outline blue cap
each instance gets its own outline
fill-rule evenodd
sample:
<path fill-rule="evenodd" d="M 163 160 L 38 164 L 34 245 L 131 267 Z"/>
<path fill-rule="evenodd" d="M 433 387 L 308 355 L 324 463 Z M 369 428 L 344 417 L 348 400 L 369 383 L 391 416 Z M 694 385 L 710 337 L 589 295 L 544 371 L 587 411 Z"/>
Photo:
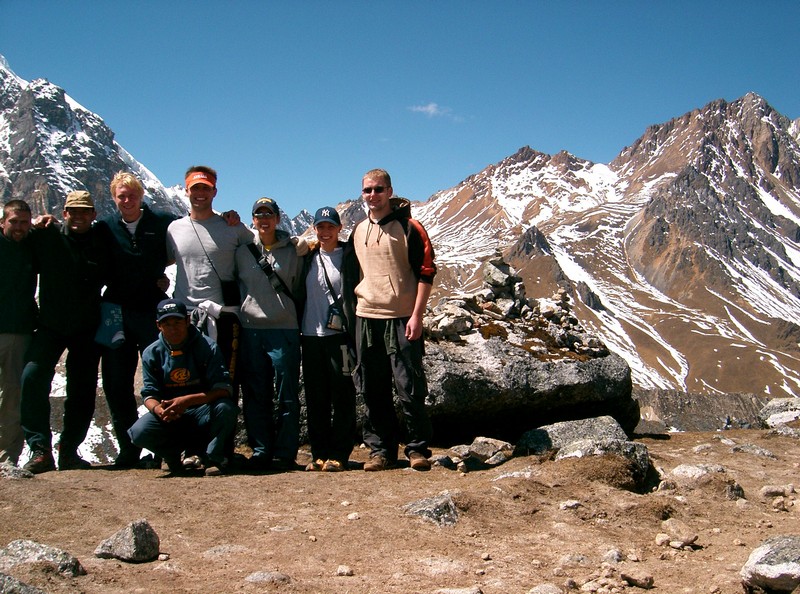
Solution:
<path fill-rule="evenodd" d="M 322 222 L 328 222 L 338 226 L 342 224 L 338 213 L 335 208 L 326 206 L 317 210 L 314 217 L 314 226 Z"/>
<path fill-rule="evenodd" d="M 160 322 L 167 318 L 171 317 L 186 318 L 188 314 L 186 306 L 181 301 L 173 299 L 167 299 L 160 302 L 157 307 L 157 322 Z"/>

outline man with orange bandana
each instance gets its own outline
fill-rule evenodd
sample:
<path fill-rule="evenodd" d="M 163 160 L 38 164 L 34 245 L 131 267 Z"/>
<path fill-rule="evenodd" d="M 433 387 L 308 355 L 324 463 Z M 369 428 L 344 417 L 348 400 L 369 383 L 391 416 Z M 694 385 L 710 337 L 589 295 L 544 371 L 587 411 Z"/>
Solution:
<path fill-rule="evenodd" d="M 211 317 L 214 321 L 208 334 L 219 344 L 231 374 L 235 395 L 238 391 L 238 378 L 235 360 L 239 329 L 238 313 L 240 301 L 238 284 L 235 279 L 235 252 L 239 246 L 253 242 L 253 235 L 243 224 L 229 225 L 222 216 L 214 212 L 212 205 L 217 193 L 217 172 L 208 166 L 191 166 L 185 174 L 185 185 L 190 204 L 190 214 L 171 223 L 167 230 L 167 254 L 176 263 L 176 277 L 173 297 L 184 303 L 191 314 L 198 309 Z"/>
<path fill-rule="evenodd" d="M 424 345 L 422 337 L 422 321 L 436 272 L 432 244 L 423 226 L 410 216 L 410 201 L 394 197 L 389 173 L 379 168 L 366 172 L 362 180 L 362 196 L 368 211 L 368 217 L 355 228 L 350 239 L 358 258 L 362 279 L 355 288 L 357 325 L 356 336 L 362 390 L 367 412 L 363 427 L 363 440 L 371 450 L 370 459 L 364 466 L 364 471 L 379 471 L 391 467 L 396 461 L 401 433 L 393 402 L 392 382 L 402 408 L 407 438 L 404 452 L 413 470 L 430 470 L 428 443 L 432 435 L 431 424 L 425 408 L 427 385 L 422 364 Z"/>

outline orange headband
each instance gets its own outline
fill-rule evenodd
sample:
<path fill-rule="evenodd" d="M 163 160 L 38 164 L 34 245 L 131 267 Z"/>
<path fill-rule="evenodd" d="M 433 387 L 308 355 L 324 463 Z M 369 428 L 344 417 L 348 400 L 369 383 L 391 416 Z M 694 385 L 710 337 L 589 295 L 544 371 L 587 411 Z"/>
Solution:
<path fill-rule="evenodd" d="M 186 187 L 190 188 L 194 185 L 200 183 L 213 187 L 215 187 L 216 181 L 216 177 L 209 173 L 201 171 L 193 171 L 185 178 Z"/>

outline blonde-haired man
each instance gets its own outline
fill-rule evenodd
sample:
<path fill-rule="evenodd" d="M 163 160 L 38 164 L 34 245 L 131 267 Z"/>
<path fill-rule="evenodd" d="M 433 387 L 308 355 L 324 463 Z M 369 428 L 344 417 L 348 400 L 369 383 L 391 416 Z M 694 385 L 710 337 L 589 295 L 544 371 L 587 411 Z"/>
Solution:
<path fill-rule="evenodd" d="M 102 300 L 121 305 L 125 341 L 117 348 L 103 347 L 101 364 L 103 385 L 120 451 L 114 465 L 119 468 L 134 468 L 139 462 L 141 449 L 132 444 L 127 431 L 138 419 L 134 382 L 140 354 L 158 338 L 158 329 L 154 321 L 157 304 L 167 298 L 168 281 L 164 273 L 168 261 L 166 244 L 167 228 L 178 217 L 170 213 L 153 211 L 143 201 L 145 190 L 139 179 L 128 171 L 119 171 L 110 182 L 111 195 L 118 211 L 98 222 L 96 226 L 107 226 L 114 239 L 112 250 L 112 271 Z"/>

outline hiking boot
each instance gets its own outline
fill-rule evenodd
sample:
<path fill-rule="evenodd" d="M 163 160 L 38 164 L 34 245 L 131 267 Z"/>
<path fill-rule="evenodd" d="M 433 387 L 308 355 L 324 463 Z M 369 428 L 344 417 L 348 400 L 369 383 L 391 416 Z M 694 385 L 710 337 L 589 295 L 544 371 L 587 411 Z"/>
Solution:
<path fill-rule="evenodd" d="M 291 471 L 297 469 L 297 464 L 294 459 L 282 458 L 276 458 L 272 460 L 271 469 L 279 471 Z"/>
<path fill-rule="evenodd" d="M 61 453 L 60 451 L 58 459 L 58 468 L 60 471 L 71 470 L 83 470 L 90 469 L 92 464 L 82 458 L 76 453 Z"/>
<path fill-rule="evenodd" d="M 29 460 L 22 468 L 34 474 L 38 474 L 56 470 L 55 460 L 54 459 L 51 450 L 34 450 Z"/>
<path fill-rule="evenodd" d="M 184 469 L 189 470 L 198 470 L 204 466 L 200 457 L 196 455 L 191 455 L 185 457 L 182 462 Z"/>
<path fill-rule="evenodd" d="M 410 467 L 415 470 L 422 471 L 426 471 L 431 469 L 431 464 L 427 457 L 419 452 L 413 451 L 409 453 L 408 458 L 410 463 Z"/>
<path fill-rule="evenodd" d="M 121 451 L 114 461 L 113 466 L 117 469 L 131 469 L 138 468 L 140 465 L 141 450 L 136 449 L 134 448 Z"/>
<path fill-rule="evenodd" d="M 259 472 L 260 471 L 266 471 L 272 469 L 272 463 L 271 459 L 267 456 L 263 455 L 254 455 L 247 459 L 245 466 L 247 470 Z"/>
<path fill-rule="evenodd" d="M 210 462 L 205 468 L 204 472 L 204 476 L 209 477 L 221 476 L 224 474 L 222 468 L 215 463 Z"/>
<path fill-rule="evenodd" d="M 323 471 L 325 463 L 322 459 L 317 459 L 308 463 L 305 467 L 305 471 Z"/>
<path fill-rule="evenodd" d="M 385 470 L 392 467 L 390 466 L 394 465 L 389 461 L 383 455 L 377 454 L 378 455 L 371 456 L 369 460 L 365 463 L 363 469 L 368 472 L 379 471 Z"/>
<path fill-rule="evenodd" d="M 346 470 L 346 465 L 341 462 L 337 460 L 331 459 L 327 459 L 321 469 L 326 472 L 340 472 Z"/>
<path fill-rule="evenodd" d="M 164 465 L 166 465 L 169 473 L 175 475 L 185 474 L 186 470 L 182 463 L 179 455 L 172 457 L 164 457 L 163 460 Z"/>

